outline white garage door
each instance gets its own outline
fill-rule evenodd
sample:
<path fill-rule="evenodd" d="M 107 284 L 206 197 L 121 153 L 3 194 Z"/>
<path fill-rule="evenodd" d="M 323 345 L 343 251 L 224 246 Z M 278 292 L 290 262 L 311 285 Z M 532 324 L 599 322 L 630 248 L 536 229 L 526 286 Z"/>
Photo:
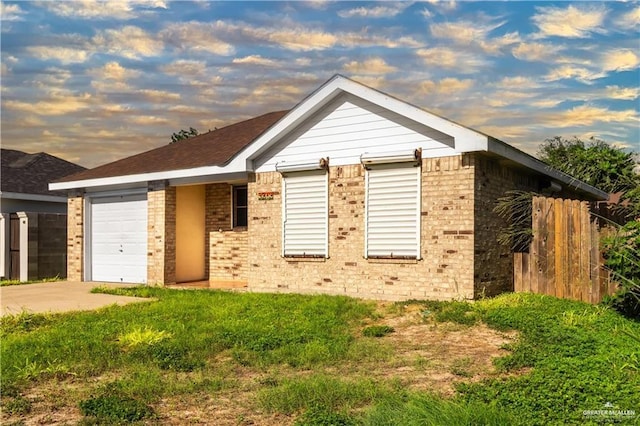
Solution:
<path fill-rule="evenodd" d="M 101 198 L 94 198 L 91 203 L 91 280 L 96 281 L 137 283 L 146 283 L 147 275 L 147 199 L 146 194 Z"/>

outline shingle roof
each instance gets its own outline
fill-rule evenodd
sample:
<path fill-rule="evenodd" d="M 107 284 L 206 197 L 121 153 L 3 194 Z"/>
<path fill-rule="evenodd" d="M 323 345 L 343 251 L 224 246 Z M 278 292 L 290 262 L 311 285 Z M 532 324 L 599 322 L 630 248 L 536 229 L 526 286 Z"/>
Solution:
<path fill-rule="evenodd" d="M 187 139 L 132 156 L 66 177 L 57 182 L 65 182 L 167 171 L 187 169 L 208 166 L 218 166 L 223 165 L 230 161 L 233 157 L 284 116 L 289 111 L 277 111 L 234 124 Z"/>
<path fill-rule="evenodd" d="M 48 191 L 48 182 L 85 170 L 86 168 L 43 152 L 31 154 L 16 150 L 6 149 L 0 149 L 1 164 L 0 187 L 2 192 L 7 192 L 42 195 L 66 196 L 66 191 Z"/>

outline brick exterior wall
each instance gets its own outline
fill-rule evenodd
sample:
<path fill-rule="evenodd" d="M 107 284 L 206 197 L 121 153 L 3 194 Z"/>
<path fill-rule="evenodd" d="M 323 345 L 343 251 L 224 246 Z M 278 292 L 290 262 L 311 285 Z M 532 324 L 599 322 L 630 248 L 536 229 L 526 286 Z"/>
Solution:
<path fill-rule="evenodd" d="M 147 284 L 152 285 L 162 285 L 175 283 L 175 263 L 176 255 L 175 251 L 176 221 L 176 187 L 168 187 L 162 182 L 153 182 L 149 184 L 148 199 L 148 237 Z"/>
<path fill-rule="evenodd" d="M 206 258 L 205 273 L 209 280 L 233 280 L 232 274 L 224 272 L 226 267 L 231 267 L 231 263 L 225 263 L 223 259 L 224 255 L 222 250 L 229 248 L 235 244 L 229 239 L 227 239 L 224 231 L 231 231 L 231 185 L 227 183 L 206 184 L 205 195 L 205 230 L 206 234 L 205 243 L 205 254 Z"/>
<path fill-rule="evenodd" d="M 500 231 L 506 224 L 493 210 L 499 197 L 504 196 L 506 191 L 513 190 L 540 191 L 541 180 L 494 159 L 474 153 L 475 161 L 475 222 L 474 226 L 475 240 L 474 265 L 475 297 L 485 296 L 493 296 L 503 292 L 513 290 L 513 255 L 509 248 L 498 243 L 497 238 Z"/>
<path fill-rule="evenodd" d="M 233 281 L 246 282 L 248 274 L 248 233 L 246 228 L 238 228 L 230 231 L 215 231 L 210 233 L 210 268 L 209 281 Z"/>
<path fill-rule="evenodd" d="M 459 298 L 472 298 L 474 294 L 473 270 L 474 242 L 474 168 L 472 155 L 427 159 L 422 161 L 422 185 L 421 260 L 364 259 L 363 254 L 364 247 L 365 171 L 361 165 L 330 167 L 329 200 L 329 259 L 289 259 L 281 257 L 282 200 L 280 174 L 273 172 L 256 174 L 249 182 L 249 253 L 248 287 L 254 291 L 270 291 L 343 294 L 357 297 L 396 300 L 416 298 L 444 299 Z M 258 192 L 274 192 L 273 200 L 258 200 Z"/>
<path fill-rule="evenodd" d="M 84 252 L 83 248 L 84 238 L 84 199 L 81 192 L 73 192 L 69 194 L 68 202 L 67 223 L 67 279 L 71 281 L 84 281 Z"/>

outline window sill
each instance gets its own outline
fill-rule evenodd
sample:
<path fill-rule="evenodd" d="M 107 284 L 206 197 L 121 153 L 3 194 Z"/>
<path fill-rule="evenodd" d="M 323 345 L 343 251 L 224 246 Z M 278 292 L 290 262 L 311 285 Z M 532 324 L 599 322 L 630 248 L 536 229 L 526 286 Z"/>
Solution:
<path fill-rule="evenodd" d="M 417 264 L 419 260 L 415 257 L 411 258 L 407 257 L 403 258 L 397 257 L 369 257 L 365 259 L 370 263 L 391 264 Z"/>
<path fill-rule="evenodd" d="M 317 263 L 321 263 L 325 262 L 328 258 L 324 256 L 320 256 L 290 255 L 286 255 L 282 257 L 286 261 L 290 263 L 304 262 Z"/>

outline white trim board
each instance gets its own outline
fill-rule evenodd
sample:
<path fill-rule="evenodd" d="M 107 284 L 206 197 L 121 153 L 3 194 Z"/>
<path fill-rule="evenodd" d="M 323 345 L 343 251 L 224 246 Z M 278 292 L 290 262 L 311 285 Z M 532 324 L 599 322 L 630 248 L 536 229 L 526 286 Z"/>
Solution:
<path fill-rule="evenodd" d="M 52 202 L 67 203 L 67 197 L 63 196 L 44 195 L 38 194 L 19 193 L 13 192 L 0 192 L 0 198 L 5 199 L 13 199 L 31 201 Z"/>

